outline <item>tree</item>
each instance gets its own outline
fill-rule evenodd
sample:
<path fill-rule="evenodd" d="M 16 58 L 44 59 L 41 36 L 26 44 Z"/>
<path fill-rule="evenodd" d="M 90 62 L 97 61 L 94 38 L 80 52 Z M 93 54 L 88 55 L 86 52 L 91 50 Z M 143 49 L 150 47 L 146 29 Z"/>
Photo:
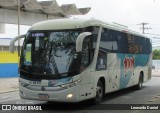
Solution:
<path fill-rule="evenodd" d="M 154 51 L 153 49 L 153 59 L 155 60 L 160 59 L 160 50 L 155 49 Z"/>

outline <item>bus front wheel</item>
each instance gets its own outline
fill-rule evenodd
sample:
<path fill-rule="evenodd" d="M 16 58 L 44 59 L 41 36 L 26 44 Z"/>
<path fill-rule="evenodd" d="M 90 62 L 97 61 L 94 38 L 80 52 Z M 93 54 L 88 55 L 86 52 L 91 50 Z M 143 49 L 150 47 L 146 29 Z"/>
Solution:
<path fill-rule="evenodd" d="M 102 82 L 99 80 L 97 84 L 96 92 L 96 96 L 93 100 L 94 105 L 95 104 L 98 104 L 102 101 L 104 93 L 103 86 Z"/>

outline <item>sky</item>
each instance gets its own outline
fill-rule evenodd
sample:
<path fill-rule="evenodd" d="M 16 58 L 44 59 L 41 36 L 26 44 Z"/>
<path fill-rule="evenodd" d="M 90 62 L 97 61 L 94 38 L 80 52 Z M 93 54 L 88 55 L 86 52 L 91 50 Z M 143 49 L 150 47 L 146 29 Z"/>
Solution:
<path fill-rule="evenodd" d="M 159 15 L 160 9 L 160 0 L 57 0 L 57 3 L 61 6 L 62 4 L 66 4 L 75 3 L 79 8 L 86 7 L 91 7 L 91 9 L 89 13 L 85 15 L 81 16 L 75 16 L 73 17 L 82 18 L 94 18 L 102 20 L 106 22 L 115 22 L 129 27 L 129 29 L 142 33 L 142 29 L 140 29 L 141 25 L 139 25 L 140 23 L 145 22 L 149 24 L 144 27 L 148 27 L 152 29 L 145 30 L 145 33 L 149 33 L 151 35 L 146 35 L 152 38 L 152 37 L 156 37 L 158 38 L 154 38 L 153 41 L 154 42 L 158 40 L 160 41 L 159 37 L 160 39 L 160 13 Z M 18 33 L 17 32 L 17 25 L 12 25 L 8 24 L 6 25 L 5 34 L 0 34 L 0 37 L 9 38 L 15 37 Z M 30 26 L 21 26 L 21 34 L 22 34 L 26 33 Z M 37 0 L 40 1 L 46 1 L 44 0 Z M 9 31 L 13 30 L 12 31 L 12 32 Z"/>

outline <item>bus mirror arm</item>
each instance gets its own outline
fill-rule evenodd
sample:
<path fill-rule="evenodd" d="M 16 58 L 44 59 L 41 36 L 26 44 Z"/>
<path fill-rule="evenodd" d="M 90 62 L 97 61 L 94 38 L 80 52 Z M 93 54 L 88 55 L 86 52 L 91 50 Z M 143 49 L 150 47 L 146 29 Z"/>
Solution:
<path fill-rule="evenodd" d="M 80 36 L 77 37 L 76 44 L 76 52 L 81 52 L 82 50 L 82 46 L 84 38 L 85 38 L 93 33 L 90 32 L 84 32 L 78 35 Z"/>
<path fill-rule="evenodd" d="M 17 36 L 11 40 L 10 45 L 10 52 L 13 53 L 14 53 L 14 46 L 16 41 L 20 39 L 25 37 L 25 33 L 24 35 L 21 35 Z"/>

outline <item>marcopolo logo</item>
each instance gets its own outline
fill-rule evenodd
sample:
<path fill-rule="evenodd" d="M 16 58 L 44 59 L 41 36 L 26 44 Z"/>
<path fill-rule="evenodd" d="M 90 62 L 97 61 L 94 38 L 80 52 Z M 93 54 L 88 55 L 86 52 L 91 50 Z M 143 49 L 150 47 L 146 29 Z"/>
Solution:
<path fill-rule="evenodd" d="M 123 62 L 124 64 L 124 69 L 125 75 L 128 71 L 132 71 L 134 67 L 134 63 L 135 61 L 133 57 L 126 57 Z"/>
<path fill-rule="evenodd" d="M 55 86 L 53 85 L 57 84 L 57 80 L 49 80 L 48 82 L 48 86 Z"/>

